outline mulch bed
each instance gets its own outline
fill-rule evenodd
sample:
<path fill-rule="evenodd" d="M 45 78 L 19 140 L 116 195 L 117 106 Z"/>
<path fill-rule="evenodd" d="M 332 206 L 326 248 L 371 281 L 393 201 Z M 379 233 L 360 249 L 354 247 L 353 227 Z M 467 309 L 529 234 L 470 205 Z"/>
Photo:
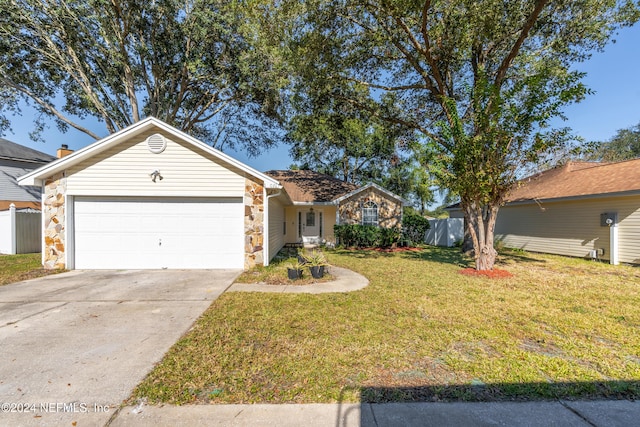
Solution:
<path fill-rule="evenodd" d="M 505 270 L 497 269 L 479 271 L 473 268 L 466 268 L 459 271 L 460 273 L 465 275 L 477 277 L 500 278 L 504 278 L 513 277 L 513 274 Z"/>

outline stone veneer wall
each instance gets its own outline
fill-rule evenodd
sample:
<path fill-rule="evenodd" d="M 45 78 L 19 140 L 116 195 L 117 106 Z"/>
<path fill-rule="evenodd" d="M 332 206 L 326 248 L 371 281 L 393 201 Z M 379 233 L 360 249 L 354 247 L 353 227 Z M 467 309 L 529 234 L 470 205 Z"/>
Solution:
<path fill-rule="evenodd" d="M 369 189 L 368 191 L 357 194 L 353 197 L 342 202 L 339 207 L 339 212 L 340 224 L 361 224 L 362 220 L 362 208 L 363 204 L 369 201 L 375 202 L 378 207 L 378 223 L 380 227 L 389 228 L 401 226 L 402 216 L 402 204 L 396 200 L 388 198 L 382 193 L 373 189 Z"/>
<path fill-rule="evenodd" d="M 44 269 L 62 269 L 66 268 L 65 261 L 65 246 L 66 242 L 65 223 L 65 209 L 66 177 L 61 173 L 46 180 L 45 184 L 44 193 L 43 213 L 44 217 Z"/>
<path fill-rule="evenodd" d="M 244 200 L 245 212 L 244 216 L 245 244 L 245 256 L 244 265 L 245 269 L 249 269 L 257 265 L 264 265 L 264 190 L 263 186 L 247 178 L 245 180 L 245 191 Z"/>

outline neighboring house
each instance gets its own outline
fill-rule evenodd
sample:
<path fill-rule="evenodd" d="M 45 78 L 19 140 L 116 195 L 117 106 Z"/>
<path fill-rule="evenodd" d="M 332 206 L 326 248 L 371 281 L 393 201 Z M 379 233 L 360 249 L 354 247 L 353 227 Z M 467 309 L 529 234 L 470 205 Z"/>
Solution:
<path fill-rule="evenodd" d="M 43 263 L 46 268 L 86 269 L 155 268 L 250 268 L 256 265 L 266 265 L 286 243 L 331 238 L 334 222 L 359 221 L 391 226 L 400 224 L 402 200 L 374 185 L 357 188 L 346 184 L 336 193 L 325 187 L 332 178 L 315 175 L 316 190 L 309 193 L 309 187 L 299 185 L 300 179 L 284 179 L 285 172 L 262 173 L 155 118 L 148 118 L 20 178 L 20 184 L 44 186 L 44 234 Z M 292 172 L 292 176 L 300 177 L 310 172 Z"/>
<path fill-rule="evenodd" d="M 20 145 L 2 138 L 0 138 L 0 211 L 4 211 L 9 209 L 10 204 L 14 204 L 17 209 L 29 208 L 39 210 L 41 209 L 41 188 L 38 186 L 22 186 L 17 184 L 17 178 L 54 160 L 54 157 L 36 150 Z"/>
<path fill-rule="evenodd" d="M 285 243 L 320 243 L 326 241 L 335 243 L 333 227 L 337 224 L 358 224 L 373 225 L 388 228 L 401 226 L 404 200 L 398 196 L 373 183 L 360 187 L 321 173 L 307 170 L 287 170 L 283 171 L 269 171 L 265 173 L 282 184 L 292 203 L 284 208 L 283 229 Z"/>
<path fill-rule="evenodd" d="M 41 204 L 41 187 L 33 186 L 19 186 L 16 178 L 54 160 L 54 157 L 36 150 L 20 145 L 0 137 L 0 252 L 9 254 L 37 252 L 41 250 L 41 218 L 40 214 Z"/>
<path fill-rule="evenodd" d="M 499 210 L 495 231 L 497 240 L 501 241 L 508 247 L 525 249 L 531 251 L 608 260 L 615 265 L 619 262 L 640 264 L 640 159 L 614 163 L 571 162 L 521 180 L 509 194 L 505 205 Z M 462 212 L 453 210 L 451 216 L 461 216 Z"/>

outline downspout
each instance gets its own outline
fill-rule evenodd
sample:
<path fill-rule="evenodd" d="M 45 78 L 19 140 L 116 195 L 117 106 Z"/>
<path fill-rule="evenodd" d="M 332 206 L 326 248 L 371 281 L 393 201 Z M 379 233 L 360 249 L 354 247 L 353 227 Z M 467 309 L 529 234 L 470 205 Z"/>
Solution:
<path fill-rule="evenodd" d="M 268 266 L 270 261 L 269 244 L 269 198 L 280 196 L 282 192 L 281 188 L 275 193 L 271 195 L 266 195 L 267 191 L 266 187 L 264 188 L 266 205 L 264 211 L 264 216 L 263 220 L 264 222 L 263 227 L 264 233 L 263 250 L 264 258 L 263 265 Z"/>

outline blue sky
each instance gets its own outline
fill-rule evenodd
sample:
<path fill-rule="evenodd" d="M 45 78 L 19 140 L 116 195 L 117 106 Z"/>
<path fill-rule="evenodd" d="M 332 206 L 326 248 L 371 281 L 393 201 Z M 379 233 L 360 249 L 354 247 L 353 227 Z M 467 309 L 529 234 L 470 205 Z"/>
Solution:
<path fill-rule="evenodd" d="M 574 132 L 588 141 L 609 139 L 620 129 L 631 127 L 640 123 L 640 24 L 633 27 L 621 30 L 615 38 L 616 42 L 608 45 L 603 53 L 594 53 L 592 58 L 587 62 L 576 65 L 576 69 L 587 72 L 587 76 L 584 81 L 595 93 L 580 103 L 569 107 L 565 111 L 568 119 L 565 123 L 558 120 L 558 126 L 567 126 L 573 128 Z M 13 117 L 12 122 L 13 133 L 7 133 L 4 137 L 15 142 L 54 155 L 60 144 L 67 144 L 71 148 L 76 150 L 94 142 L 91 138 L 75 130 L 70 130 L 65 134 L 60 133 L 53 125 L 44 132 L 46 143 L 30 141 L 28 134 L 32 127 L 33 111 L 25 108 L 21 117 Z M 281 146 L 265 152 L 257 158 L 249 158 L 243 153 L 227 152 L 231 155 L 260 171 L 275 169 L 287 169 L 293 162 L 289 156 L 287 147 Z M 106 131 L 102 125 L 93 121 L 84 124 L 97 133 L 106 136 Z"/>

